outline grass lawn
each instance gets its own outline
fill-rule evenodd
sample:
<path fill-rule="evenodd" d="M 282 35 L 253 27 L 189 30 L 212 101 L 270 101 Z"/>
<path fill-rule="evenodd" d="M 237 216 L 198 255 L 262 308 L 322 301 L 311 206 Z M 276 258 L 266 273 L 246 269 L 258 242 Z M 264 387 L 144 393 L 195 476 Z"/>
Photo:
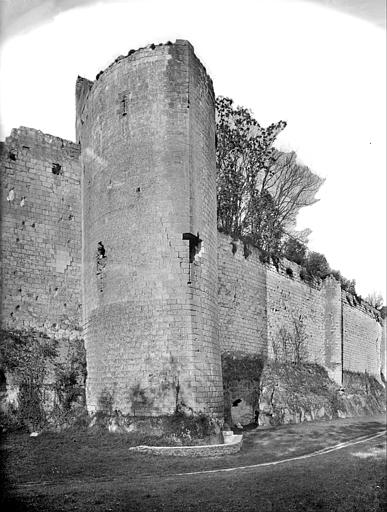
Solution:
<path fill-rule="evenodd" d="M 2 442 L 3 508 L 15 510 L 46 511 L 94 510 L 98 511 L 173 510 L 270 510 L 335 510 L 382 511 L 383 490 L 385 486 L 385 454 L 383 437 L 325 455 L 275 466 L 218 473 L 177 477 L 178 473 L 251 465 L 301 455 L 354 438 L 382 430 L 386 422 L 383 416 L 370 418 L 361 418 L 283 426 L 269 429 L 259 428 L 246 434 L 242 450 L 239 454 L 215 458 L 199 458 L 157 457 L 131 453 L 127 449 L 134 443 L 133 438 L 127 435 L 85 431 L 55 434 L 47 433 L 34 438 L 25 433 L 14 433 L 6 435 Z"/>

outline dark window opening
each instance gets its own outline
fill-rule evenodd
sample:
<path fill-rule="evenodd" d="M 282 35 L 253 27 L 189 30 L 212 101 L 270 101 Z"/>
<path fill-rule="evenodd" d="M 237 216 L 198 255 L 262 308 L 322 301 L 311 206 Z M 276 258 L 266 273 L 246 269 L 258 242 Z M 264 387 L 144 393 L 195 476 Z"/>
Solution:
<path fill-rule="evenodd" d="M 104 277 L 106 265 L 106 252 L 104 246 L 102 242 L 98 242 L 97 247 L 96 273 L 98 282 L 98 287 L 100 292 L 102 293 L 103 291 Z"/>
<path fill-rule="evenodd" d="M 58 163 L 53 163 L 52 166 L 52 173 L 55 175 L 63 175 L 63 173 L 62 166 Z"/>
<path fill-rule="evenodd" d="M 196 253 L 197 254 L 198 254 L 201 248 L 201 244 L 202 240 L 199 237 L 199 233 L 195 235 L 191 233 L 183 233 L 182 238 L 184 240 L 188 240 L 189 242 L 189 263 L 188 280 L 187 284 L 192 284 L 191 277 L 191 270 L 192 264 L 195 260 Z"/>
<path fill-rule="evenodd" d="M 118 94 L 118 99 L 117 103 L 118 107 L 117 112 L 120 117 L 124 117 L 128 115 L 129 111 L 130 95 L 130 91 L 126 90 Z"/>
<path fill-rule="evenodd" d="M 13 161 L 16 161 L 16 153 L 14 151 L 10 151 L 8 157 L 9 155 L 9 159 Z"/>
<path fill-rule="evenodd" d="M 97 248 L 98 258 L 100 259 L 105 257 L 105 249 L 102 243 L 103 242 L 99 242 L 97 246 Z"/>
<path fill-rule="evenodd" d="M 126 116 L 128 113 L 128 100 L 127 95 L 123 95 L 122 99 L 121 100 L 121 114 L 122 116 Z"/>
<path fill-rule="evenodd" d="M 195 256 L 200 250 L 201 248 L 201 244 L 202 240 L 199 238 L 199 234 L 196 235 L 196 236 L 191 233 L 183 233 L 183 240 L 188 240 L 189 242 L 189 262 L 192 263 L 194 262 Z"/>

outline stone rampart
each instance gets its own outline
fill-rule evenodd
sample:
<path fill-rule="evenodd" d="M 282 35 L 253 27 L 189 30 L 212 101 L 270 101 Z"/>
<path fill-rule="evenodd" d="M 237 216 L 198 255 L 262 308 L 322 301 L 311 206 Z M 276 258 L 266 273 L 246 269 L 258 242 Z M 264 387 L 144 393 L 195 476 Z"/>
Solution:
<path fill-rule="evenodd" d="M 341 292 L 340 284 L 332 277 L 310 283 L 303 280 L 300 273 L 302 267 L 284 259 L 278 262 L 277 269 L 274 265 L 261 262 L 259 250 L 218 232 L 219 333 L 222 352 L 236 352 L 267 355 L 272 358 L 283 356 L 284 344 L 288 344 L 285 356 L 293 358 L 298 355 L 302 360 L 319 364 L 325 367 L 336 382 L 341 383 L 343 370 L 367 372 L 380 380 L 381 360 L 382 327 L 379 313 L 366 303 L 357 303 L 355 297 Z M 289 337 L 294 336 L 295 328 L 299 328 L 302 344 L 297 355 L 293 347 L 289 347 Z"/>
<path fill-rule="evenodd" d="M 80 293 L 81 259 L 81 219 L 79 145 L 29 128 L 14 129 L 1 147 L 1 280 L 1 322 L 4 329 L 28 330 L 32 328 L 58 337 L 78 335 L 81 329 L 81 297 Z"/>
<path fill-rule="evenodd" d="M 118 409 L 124 414 L 153 416 L 172 413 L 178 405 L 220 416 L 223 410 L 221 353 L 231 352 L 296 361 L 300 358 L 324 366 L 339 385 L 344 371 L 365 372 L 379 379 L 381 369 L 385 375 L 385 332 L 378 312 L 357 298 L 341 292 L 339 283 L 329 276 L 323 281 L 305 282 L 299 266 L 283 259 L 275 266 L 261 261 L 259 250 L 216 231 L 215 107 L 212 82 L 188 41 L 177 40 L 175 44 L 152 45 L 119 57 L 93 81 L 78 77 L 76 85 L 76 144 L 23 126 L 14 130 L 1 146 L 1 323 L 3 330 L 39 331 L 58 339 L 77 339 L 82 328 L 86 343 L 87 365 L 87 402 L 89 411 Z M 293 340 L 302 340 L 297 349 Z"/>
<path fill-rule="evenodd" d="M 362 304 L 358 304 L 353 296 L 347 293 L 343 292 L 342 296 L 343 316 L 343 369 L 348 371 L 364 373 L 365 372 L 380 378 L 380 370 L 383 370 L 383 358 L 381 352 L 383 329 L 383 323 L 379 316 L 372 307 Z"/>

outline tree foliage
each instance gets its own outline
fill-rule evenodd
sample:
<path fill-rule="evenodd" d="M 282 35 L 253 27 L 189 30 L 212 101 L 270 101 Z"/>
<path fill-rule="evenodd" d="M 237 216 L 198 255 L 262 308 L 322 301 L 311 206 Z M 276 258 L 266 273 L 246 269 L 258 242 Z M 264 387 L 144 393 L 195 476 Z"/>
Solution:
<path fill-rule="evenodd" d="M 297 239 L 293 237 L 288 237 L 284 243 L 282 248 L 283 254 L 287 259 L 296 263 L 299 265 L 303 266 L 305 263 L 307 253 L 307 249 L 306 245 L 301 242 Z"/>
<path fill-rule="evenodd" d="M 222 230 L 234 236 L 247 237 L 265 252 L 278 254 L 286 230 L 294 225 L 296 216 L 300 208 L 312 204 L 316 201 L 315 196 L 323 181 L 306 167 L 298 164 L 295 153 L 284 154 L 276 150 L 273 146 L 277 136 L 286 126 L 286 122 L 280 121 L 265 128 L 261 127 L 248 110 L 240 107 L 234 108 L 232 99 L 219 97 L 216 101 L 217 115 L 217 178 L 218 224 Z"/>
<path fill-rule="evenodd" d="M 39 383 L 43 381 L 47 368 L 47 362 L 54 361 L 58 354 L 57 342 L 53 342 L 46 334 L 31 329 L 28 332 L 20 330 L 10 330 L 0 329 L 0 367 L 6 371 L 13 372 L 21 383 L 27 380 Z"/>
<path fill-rule="evenodd" d="M 381 294 L 374 291 L 375 292 L 369 293 L 365 299 L 370 305 L 377 309 L 381 309 L 382 308 L 384 304 L 384 300 Z"/>
<path fill-rule="evenodd" d="M 348 279 L 342 275 L 340 271 L 336 270 L 331 270 L 331 274 L 338 282 L 339 280 L 342 289 L 352 294 L 353 295 L 357 296 L 356 287 L 356 281 L 353 279 Z"/>
<path fill-rule="evenodd" d="M 305 261 L 305 265 L 306 271 L 312 276 L 319 277 L 317 278 L 323 279 L 332 273 L 328 262 L 326 258 L 323 254 L 316 252 L 310 251 L 307 256 Z"/>

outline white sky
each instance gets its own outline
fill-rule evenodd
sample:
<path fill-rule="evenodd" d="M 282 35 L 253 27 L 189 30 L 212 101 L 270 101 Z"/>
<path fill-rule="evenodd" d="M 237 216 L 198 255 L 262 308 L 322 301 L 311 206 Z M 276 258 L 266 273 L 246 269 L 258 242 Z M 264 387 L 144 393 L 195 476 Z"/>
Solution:
<path fill-rule="evenodd" d="M 382 27 L 313 3 L 293 0 L 126 0 L 97 3 L 66 11 L 24 33 L 5 39 L 1 49 L 1 88 L 0 92 L 1 138 L 7 137 L 13 127 L 28 126 L 74 141 L 75 107 L 75 81 L 78 74 L 91 80 L 119 55 L 150 43 L 173 41 L 177 38 L 190 40 L 214 82 L 215 92 L 233 98 L 235 102 L 251 109 L 263 126 L 284 119 L 289 124 L 279 137 L 277 148 L 297 151 L 301 161 L 327 180 L 319 194 L 322 201 L 300 213 L 298 228 L 310 227 L 313 231 L 309 247 L 325 254 L 331 266 L 347 277 L 356 279 L 358 292 L 364 296 L 373 291 L 380 292 L 386 299 L 386 68 L 385 31 Z"/>

